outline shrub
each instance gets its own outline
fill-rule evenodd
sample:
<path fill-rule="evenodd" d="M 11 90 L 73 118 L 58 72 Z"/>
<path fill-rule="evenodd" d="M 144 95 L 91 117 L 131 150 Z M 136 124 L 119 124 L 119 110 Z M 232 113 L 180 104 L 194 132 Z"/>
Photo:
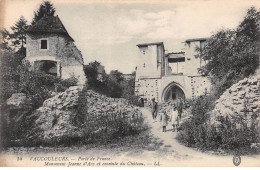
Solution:
<path fill-rule="evenodd" d="M 140 102 L 140 97 L 135 95 L 130 95 L 126 97 L 127 98 L 124 98 L 128 100 L 130 104 L 141 107 L 143 107 L 141 101 Z"/>
<path fill-rule="evenodd" d="M 88 98 L 87 87 L 85 86 L 81 92 L 79 96 L 78 115 L 79 120 L 75 122 L 77 122 L 79 127 L 83 128 L 84 134 L 83 141 L 91 143 L 95 142 L 106 143 L 117 138 L 129 135 L 133 135 L 143 130 L 143 119 L 140 112 L 136 111 L 132 106 L 125 106 L 127 107 L 120 110 L 116 110 L 112 109 L 108 111 L 101 110 L 94 113 L 88 112 L 88 105 L 87 107 Z"/>
<path fill-rule="evenodd" d="M 75 120 L 78 127 L 84 126 L 84 122 L 86 121 L 85 118 L 88 113 L 88 108 L 87 104 L 88 100 L 87 87 L 86 82 L 82 90 L 79 94 L 78 103 L 77 114 L 78 112 L 77 120 Z"/>
<path fill-rule="evenodd" d="M 203 149 L 205 148 L 212 147 L 211 145 L 211 141 L 208 142 L 209 139 L 213 137 L 212 132 L 210 132 L 209 127 L 207 123 L 209 116 L 208 112 L 212 110 L 214 108 L 215 104 L 215 96 L 201 96 L 195 100 L 192 104 L 191 109 L 192 116 L 191 119 L 183 123 L 180 127 L 180 132 L 178 135 L 178 139 L 180 140 L 187 145 L 193 147 L 198 147 Z"/>
<path fill-rule="evenodd" d="M 21 141 L 25 140 L 27 138 L 29 133 L 31 133 L 32 127 L 33 129 L 34 122 L 37 118 L 33 115 L 35 99 L 32 97 L 28 97 L 23 104 L 19 108 L 15 107 L 11 107 L 4 104 L 1 107 L 1 128 L 7 129 L 9 129 L 4 131 L 3 136 L 4 141 L 2 142 L 3 146 L 14 146 L 18 145 L 18 146 L 22 145 L 26 145 L 31 142 L 25 143 Z"/>
<path fill-rule="evenodd" d="M 234 152 L 240 152 L 250 149 L 250 143 L 259 143 L 259 126 L 254 126 L 253 128 L 249 128 L 243 123 L 241 124 L 241 128 L 237 128 L 236 124 L 239 122 L 236 120 L 233 124 L 229 121 L 220 121 L 222 126 L 217 128 L 210 124 L 209 120 L 211 111 L 214 107 L 215 103 L 215 96 L 204 96 L 196 99 L 192 105 L 191 111 L 192 115 L 191 119 L 184 122 L 180 127 L 180 131 L 177 137 L 181 142 L 190 147 L 196 147 L 203 150 L 212 150 L 223 149 L 227 151 Z M 245 148 L 246 150 L 241 149 Z"/>
<path fill-rule="evenodd" d="M 19 73 L 19 72 L 17 69 L 21 63 L 21 56 L 18 56 L 14 53 L 9 51 L 5 51 L 0 53 L 0 81 L 1 79 L 0 88 L 0 92 L 1 98 L 0 102 L 3 103 L 7 99 L 14 93 L 17 93 L 18 91 Z"/>
<path fill-rule="evenodd" d="M 77 81 L 73 77 L 69 79 L 63 80 L 55 76 L 42 73 L 38 73 L 30 70 L 30 64 L 26 61 L 21 61 L 16 58 L 17 57 L 15 53 L 4 53 L 1 59 L 2 59 L 5 64 L 1 63 L 1 101 L 1 129 L 9 129 L 0 136 L 4 135 L 4 139 L 3 143 L 10 145 L 28 145 L 27 137 L 32 127 L 34 119 L 33 111 L 40 107 L 46 99 L 52 97 L 53 91 L 60 92 L 64 91 L 70 86 L 77 84 Z M 5 104 L 6 99 L 7 99 L 14 93 L 25 93 L 27 97 L 25 103 L 19 108 L 15 109 Z"/>
<path fill-rule="evenodd" d="M 74 76 L 73 76 L 69 78 L 61 81 L 61 83 L 63 86 L 68 88 L 68 87 L 72 86 L 76 86 L 78 82 L 78 79 Z"/>
<path fill-rule="evenodd" d="M 141 115 L 135 114 L 135 115 L 126 111 L 123 111 L 118 113 L 116 112 L 108 112 L 95 115 L 88 113 L 86 120 L 87 127 L 84 128 L 85 132 L 85 140 L 89 142 L 108 142 L 115 139 L 119 137 L 123 137 L 129 135 L 133 135 L 138 133 L 143 130 L 143 119 Z"/>

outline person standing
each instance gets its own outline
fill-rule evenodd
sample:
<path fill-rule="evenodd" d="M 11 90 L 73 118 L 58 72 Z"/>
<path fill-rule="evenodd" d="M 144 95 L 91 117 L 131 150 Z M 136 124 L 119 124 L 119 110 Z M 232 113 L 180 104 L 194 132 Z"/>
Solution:
<path fill-rule="evenodd" d="M 175 129 L 176 131 L 179 125 L 178 114 L 177 107 L 176 109 L 175 105 L 171 111 L 171 118 L 170 116 L 171 123 L 173 127 L 173 132 L 175 132 Z"/>
<path fill-rule="evenodd" d="M 153 98 L 152 101 L 152 112 L 153 120 L 156 120 L 158 109 L 158 105 L 156 101 L 155 102 L 155 98 Z"/>
<path fill-rule="evenodd" d="M 183 108 L 183 103 L 181 98 L 179 96 L 176 106 L 177 104 L 177 109 L 178 113 L 179 121 L 181 120 Z"/>
<path fill-rule="evenodd" d="M 144 107 L 144 99 L 142 98 L 139 99 L 140 105 L 140 107 Z"/>
<path fill-rule="evenodd" d="M 166 112 L 166 109 L 164 109 L 160 115 L 160 119 L 162 127 L 163 127 L 163 132 L 166 132 L 166 127 L 168 124 L 168 116 Z"/>

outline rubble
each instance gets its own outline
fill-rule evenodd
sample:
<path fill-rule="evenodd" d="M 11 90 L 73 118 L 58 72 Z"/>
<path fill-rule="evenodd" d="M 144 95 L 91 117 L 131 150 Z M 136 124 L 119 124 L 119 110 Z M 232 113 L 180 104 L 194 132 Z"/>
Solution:
<path fill-rule="evenodd" d="M 21 108 L 22 106 L 25 102 L 27 97 L 26 98 L 26 94 L 22 93 L 14 93 L 8 100 L 7 98 L 6 104 L 10 106 L 16 107 L 17 108 Z"/>
<path fill-rule="evenodd" d="M 78 102 L 80 92 L 82 89 L 78 86 L 73 86 L 64 92 L 60 93 L 55 96 L 44 101 L 43 106 L 36 110 L 34 114 L 37 118 L 35 127 L 41 129 L 42 133 L 39 137 L 46 142 L 51 141 L 60 141 L 66 138 L 73 138 L 82 137 L 84 134 L 84 130 L 74 124 L 73 120 L 77 119 L 78 114 L 77 110 L 79 101 Z M 87 106 L 88 110 L 84 113 L 94 117 L 107 118 L 108 115 L 114 116 L 115 115 L 124 117 L 124 119 L 134 124 L 134 118 L 142 117 L 141 111 L 136 107 L 129 104 L 127 100 L 120 98 L 112 98 L 102 95 L 91 90 L 88 90 L 86 96 L 87 94 Z M 92 133 L 98 133 L 99 129 Z"/>
<path fill-rule="evenodd" d="M 212 111 L 210 123 L 215 126 L 219 126 L 221 117 L 230 121 L 230 123 L 235 124 L 237 128 L 241 128 L 241 122 L 236 121 L 243 117 L 243 121 L 247 126 L 249 128 L 254 125 L 260 126 L 260 89 L 260 76 L 256 74 L 248 78 L 246 78 L 233 85 L 221 95 L 221 97 L 216 101 L 216 105 L 214 110 Z"/>
<path fill-rule="evenodd" d="M 35 123 L 35 127 L 41 129 L 43 133 L 40 137 L 41 138 L 45 140 L 43 141 L 50 141 L 54 139 L 58 140 L 58 141 L 67 136 L 72 137 L 79 137 L 83 134 L 79 130 L 73 123 L 73 119 L 77 116 L 77 112 L 73 109 L 77 107 L 78 103 L 79 91 L 80 93 L 81 87 L 79 86 L 73 86 L 61 93 L 59 93 L 53 97 L 48 99 L 44 101 L 43 106 L 36 110 L 34 114 L 34 115 L 38 117 Z"/>

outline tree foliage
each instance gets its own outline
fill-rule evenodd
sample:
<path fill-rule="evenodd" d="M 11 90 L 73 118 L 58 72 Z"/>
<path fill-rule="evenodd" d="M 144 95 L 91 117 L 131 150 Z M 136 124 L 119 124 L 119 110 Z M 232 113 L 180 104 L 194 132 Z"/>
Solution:
<path fill-rule="evenodd" d="M 206 76 L 210 76 L 212 82 L 215 86 L 216 94 L 222 94 L 222 92 L 231 86 L 231 85 L 255 72 L 259 65 L 259 58 L 260 50 L 259 52 L 260 34 L 260 13 L 253 7 L 248 10 L 248 11 L 246 16 L 237 29 L 231 30 L 222 30 L 213 35 L 208 39 L 204 48 L 200 49 L 201 52 L 200 55 L 203 59 L 207 61 L 206 65 L 200 69 L 201 73 Z"/>
<path fill-rule="evenodd" d="M 14 33 L 10 34 L 10 38 L 12 39 L 12 43 L 13 47 L 20 49 L 25 47 L 24 46 L 26 43 L 26 34 L 25 30 L 28 28 L 27 21 L 22 15 L 19 20 L 15 23 L 15 25 L 11 27 L 11 28 L 13 32 Z"/>
<path fill-rule="evenodd" d="M 109 77 L 110 79 L 119 83 L 124 80 L 123 73 L 122 73 L 117 70 L 112 70 L 109 75 Z"/>
<path fill-rule="evenodd" d="M 135 78 L 135 72 L 132 73 L 132 77 L 128 80 L 124 79 L 124 74 L 117 70 L 113 70 L 108 74 L 106 74 L 104 70 L 104 66 L 102 66 L 100 62 L 94 61 L 84 66 L 84 71 L 86 76 L 88 80 L 88 88 L 94 90 L 98 92 L 114 98 L 123 98 L 127 99 L 131 102 L 130 103 L 138 105 L 138 100 L 139 98 L 134 94 Z"/>
<path fill-rule="evenodd" d="M 5 50 L 11 50 L 11 49 L 8 43 L 10 38 L 10 34 L 9 31 L 4 28 L 5 29 L 1 29 L 0 32 L 1 38 L 0 45 L 0 49 Z"/>
<path fill-rule="evenodd" d="M 1 41 L 0 48 L 3 50 L 11 51 L 13 50 L 18 51 L 25 56 L 25 50 L 26 38 L 26 34 L 25 30 L 28 28 L 27 21 L 22 15 L 17 22 L 11 27 L 12 32 L 10 32 L 6 29 L 2 29 L 0 30 L 1 34 Z"/>
<path fill-rule="evenodd" d="M 56 11 L 56 10 L 53 5 L 50 1 L 44 1 L 40 6 L 38 10 L 35 12 L 34 10 L 34 17 L 31 24 L 33 25 L 41 19 L 42 17 L 47 16 L 54 16 L 54 15 Z"/>

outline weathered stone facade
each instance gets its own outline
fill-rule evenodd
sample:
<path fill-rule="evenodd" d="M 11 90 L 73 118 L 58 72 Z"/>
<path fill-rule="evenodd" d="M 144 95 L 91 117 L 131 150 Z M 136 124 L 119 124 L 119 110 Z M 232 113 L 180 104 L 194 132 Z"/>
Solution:
<path fill-rule="evenodd" d="M 68 34 L 58 17 L 45 17 L 39 21 L 34 25 L 27 30 L 26 41 L 27 46 L 26 49 L 26 59 L 30 62 L 32 66 L 35 71 L 39 71 L 39 65 L 44 64 L 44 60 L 45 61 L 52 61 L 55 63 L 47 69 L 54 74 L 55 74 L 63 79 L 69 78 L 73 76 L 79 80 L 79 84 L 85 84 L 85 77 L 83 69 L 83 64 L 84 64 L 81 52 L 77 48 L 74 44 L 73 40 Z M 45 29 L 39 28 L 38 29 L 38 25 L 42 25 L 42 27 L 49 27 Z M 42 48 L 42 41 L 45 41 L 45 48 Z M 55 29 L 48 29 L 53 27 L 49 24 L 51 24 L 55 25 Z M 60 26 L 62 31 L 58 32 L 57 30 Z M 42 60 L 43 62 L 38 62 Z"/>
<path fill-rule="evenodd" d="M 180 97 L 184 99 L 192 99 L 204 94 L 210 93 L 211 84 L 208 78 L 201 76 L 198 72 L 198 68 L 202 67 L 206 63 L 199 58 L 195 56 L 197 55 L 196 48 L 204 45 L 206 39 L 195 39 L 191 40 L 187 40 L 185 44 L 185 52 L 165 54 L 164 46 L 162 42 L 157 43 L 141 44 L 137 45 L 139 48 L 139 56 L 142 60 L 136 71 L 135 92 L 139 96 L 148 100 L 154 99 L 159 102 L 164 102 L 170 100 L 174 100 Z"/>

